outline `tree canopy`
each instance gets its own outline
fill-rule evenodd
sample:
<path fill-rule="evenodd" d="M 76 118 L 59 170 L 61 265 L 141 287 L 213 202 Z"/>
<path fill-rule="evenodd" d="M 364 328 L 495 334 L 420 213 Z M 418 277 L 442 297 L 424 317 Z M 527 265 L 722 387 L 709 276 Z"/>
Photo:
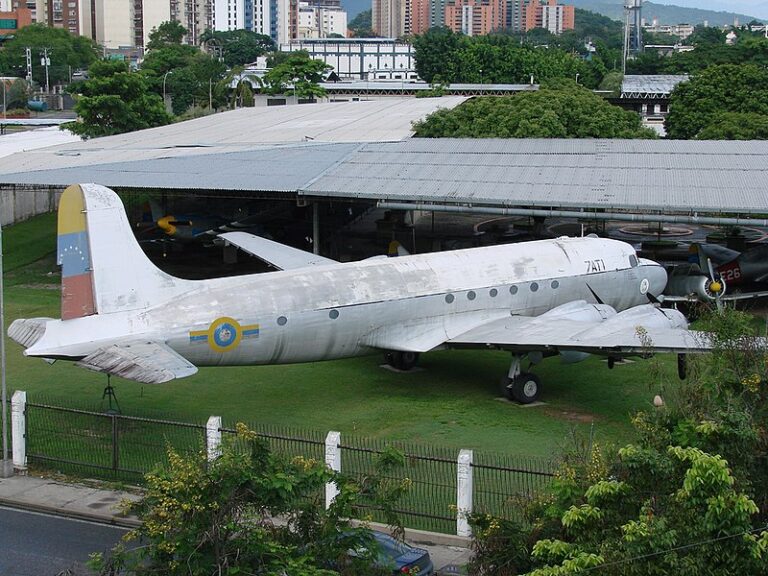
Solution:
<path fill-rule="evenodd" d="M 209 43 L 216 47 L 215 52 L 220 49 L 224 63 L 229 67 L 240 66 L 255 62 L 257 58 L 275 50 L 275 44 L 270 37 L 247 30 L 213 31 L 208 30 L 201 36 L 201 40 L 204 44 Z"/>
<path fill-rule="evenodd" d="M 76 36 L 63 29 L 51 28 L 41 24 L 34 24 L 16 31 L 12 38 L 5 43 L 0 54 L 0 67 L 4 74 L 22 77 L 26 77 L 26 47 L 31 48 L 33 78 L 38 84 L 45 85 L 45 67 L 40 64 L 43 48 L 47 48 L 50 61 L 49 72 L 49 81 L 51 85 L 68 81 L 71 73 L 77 70 L 85 69 L 99 57 L 100 53 L 98 48 L 92 40 L 83 36 Z"/>
<path fill-rule="evenodd" d="M 486 83 L 529 83 L 532 77 L 538 83 L 557 78 L 579 78 L 580 83 L 596 89 L 606 70 L 599 57 L 587 62 L 577 54 L 553 47 L 536 47 L 532 44 L 522 44 L 512 36 L 504 34 L 471 37 L 456 33 L 447 28 L 433 28 L 424 34 L 415 37 L 413 41 L 417 71 L 420 77 L 429 83 L 436 82 L 448 83 L 463 82 Z"/>
<path fill-rule="evenodd" d="M 666 120 L 667 137 L 674 139 L 736 138 L 743 136 L 759 138 L 763 137 L 765 124 L 768 119 L 768 72 L 763 66 L 727 64 L 708 68 L 696 74 L 687 82 L 679 84 L 673 91 L 670 97 L 669 115 Z M 749 125 L 741 124 L 748 121 Z"/>
<path fill-rule="evenodd" d="M 80 120 L 64 124 L 62 127 L 86 138 L 110 135 L 159 126 L 170 123 L 171 118 L 166 112 L 161 98 L 150 91 L 146 81 L 142 75 L 130 72 L 127 64 L 120 61 L 97 61 L 89 69 L 89 80 L 75 85 L 77 92 L 75 108 Z"/>
<path fill-rule="evenodd" d="M 562 81 L 534 92 L 525 92 L 503 97 L 476 97 L 451 110 L 439 110 L 414 125 L 416 137 L 523 138 L 653 138 L 656 134 L 642 127 L 639 115 L 612 105 L 589 90 L 578 85 L 573 81 Z"/>
<path fill-rule="evenodd" d="M 281 62 L 277 64 L 264 75 L 265 91 L 270 94 L 285 94 L 294 93 L 299 99 L 311 99 L 324 96 L 327 91 L 318 84 L 323 81 L 326 74 L 332 67 L 319 60 L 311 59 L 305 51 L 298 51 L 291 54 Z"/>
<path fill-rule="evenodd" d="M 146 47 L 148 51 L 159 49 L 171 45 L 181 44 L 188 31 L 178 21 L 165 21 L 150 31 L 149 40 Z"/>
<path fill-rule="evenodd" d="M 370 9 L 361 12 L 350 21 L 348 25 L 348 28 L 352 33 L 354 37 L 361 38 L 376 37 L 376 35 L 372 28 L 372 12 Z"/>

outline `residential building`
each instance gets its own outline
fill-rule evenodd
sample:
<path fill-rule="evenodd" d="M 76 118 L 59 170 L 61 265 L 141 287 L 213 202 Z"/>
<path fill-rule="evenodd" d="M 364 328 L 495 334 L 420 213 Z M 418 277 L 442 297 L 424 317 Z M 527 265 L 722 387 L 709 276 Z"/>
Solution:
<path fill-rule="evenodd" d="M 333 6 L 314 5 L 308 2 L 303 1 L 299 3 L 298 14 L 298 39 L 325 38 L 334 35 L 346 37 L 347 27 L 347 13 L 339 7 Z"/>
<path fill-rule="evenodd" d="M 381 37 L 392 38 L 402 37 L 406 32 L 406 21 L 411 19 L 406 17 L 409 10 L 410 0 L 372 0 L 372 30 Z M 444 0 L 434 0 L 441 3 Z"/>
<path fill-rule="evenodd" d="M 228 31 L 242 29 L 246 29 L 246 6 L 247 0 L 213 0 L 213 29 L 217 31 Z"/>
<path fill-rule="evenodd" d="M 18 8 L 10 11 L 0 11 L 0 36 L 7 36 L 32 23 L 32 11 L 26 8 Z"/>
<path fill-rule="evenodd" d="M 683 41 L 694 32 L 694 26 L 689 24 L 685 24 L 667 25 L 659 23 L 658 19 L 654 18 L 651 24 L 643 23 L 643 31 L 658 34 L 667 34 L 679 37 Z"/>
<path fill-rule="evenodd" d="M 433 24 L 430 20 L 430 8 L 431 4 L 430 0 L 410 0 L 408 4 L 409 8 L 406 15 L 405 33 L 415 35 L 425 33 Z"/>
<path fill-rule="evenodd" d="M 80 35 L 81 33 L 80 0 L 36 0 L 36 8 L 35 6 L 36 20 L 39 23 L 43 23 L 50 27 L 61 28 L 68 30 L 71 34 Z"/>
<path fill-rule="evenodd" d="M 179 22 L 187 30 L 186 43 L 196 46 L 200 44 L 200 37 L 206 30 L 213 29 L 213 14 L 214 10 L 213 5 L 214 0 L 170 0 L 170 15 L 171 19 Z M 150 2 L 159 2 L 164 0 L 146 0 Z"/>
<path fill-rule="evenodd" d="M 506 11 L 506 0 L 455 0 L 445 7 L 445 25 L 455 31 L 469 36 L 484 35 L 504 27 L 504 19 Z"/>

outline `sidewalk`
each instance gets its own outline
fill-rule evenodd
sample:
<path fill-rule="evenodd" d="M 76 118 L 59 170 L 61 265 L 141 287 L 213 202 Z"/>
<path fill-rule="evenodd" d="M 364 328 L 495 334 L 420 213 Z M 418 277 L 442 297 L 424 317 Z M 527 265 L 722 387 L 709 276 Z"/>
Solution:
<path fill-rule="evenodd" d="M 125 500 L 138 500 L 139 496 L 126 492 L 79 484 L 72 484 L 46 478 L 16 475 L 9 478 L 0 479 L 0 506 L 51 514 L 133 528 L 140 524 L 135 516 L 122 514 L 119 507 L 120 503 Z M 415 530 L 406 530 L 406 540 L 411 544 L 428 550 L 436 570 L 444 574 L 460 574 L 470 558 L 469 539 Z M 371 526 L 376 530 L 380 526 Z"/>

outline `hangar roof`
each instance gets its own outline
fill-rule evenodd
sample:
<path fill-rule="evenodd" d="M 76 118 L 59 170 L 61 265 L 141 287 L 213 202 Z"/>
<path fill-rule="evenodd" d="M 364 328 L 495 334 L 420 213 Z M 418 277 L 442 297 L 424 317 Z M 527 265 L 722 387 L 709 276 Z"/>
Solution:
<path fill-rule="evenodd" d="M 689 79 L 689 75 L 625 75 L 622 82 L 621 92 L 625 94 L 650 94 L 669 95 L 678 84 Z"/>
<path fill-rule="evenodd" d="M 161 188 L 207 191 L 279 192 L 318 197 L 343 197 L 401 202 L 447 203 L 479 206 L 605 209 L 645 212 L 724 213 L 742 215 L 768 213 L 764 184 L 768 169 L 768 142 L 631 140 L 412 139 L 388 142 L 321 142 L 329 133 L 344 134 L 346 129 L 325 125 L 318 128 L 315 141 L 286 143 L 271 142 L 268 131 L 262 136 L 249 130 L 250 116 L 271 112 L 265 108 L 245 110 L 151 130 L 13 155 L 0 160 L 0 183 L 67 185 L 74 182 L 95 182 L 125 188 Z M 365 127 L 369 110 L 372 126 L 397 113 L 394 101 L 317 105 L 310 107 L 343 115 L 347 106 L 361 112 L 348 126 L 357 125 L 359 137 L 372 135 Z M 285 123 L 296 136 L 301 120 Z M 322 122 L 322 118 L 309 111 L 307 119 Z M 275 137 L 280 134 L 278 124 L 273 124 Z M 432 107 L 446 100 L 433 98 Z"/>

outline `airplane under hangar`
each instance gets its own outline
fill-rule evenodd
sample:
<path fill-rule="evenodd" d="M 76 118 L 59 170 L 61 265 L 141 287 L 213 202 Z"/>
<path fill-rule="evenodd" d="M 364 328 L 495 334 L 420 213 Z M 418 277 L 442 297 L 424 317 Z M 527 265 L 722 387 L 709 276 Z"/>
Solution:
<path fill-rule="evenodd" d="M 767 225 L 761 183 L 767 146 L 762 143 L 580 140 L 540 140 L 390 139 L 382 136 L 379 141 L 347 141 L 344 127 L 331 123 L 316 131 L 306 115 L 299 131 L 304 133 L 299 142 L 268 141 L 248 130 L 248 119 L 262 111 L 252 109 L 222 114 L 219 120 L 239 129 L 226 138 L 214 131 L 216 117 L 136 133 L 36 151 L 0 160 L 0 182 L 20 193 L 92 180 L 128 193 L 147 189 L 211 195 L 270 198 L 279 197 L 313 206 L 315 250 L 321 246 L 319 234 L 323 208 L 332 202 L 362 202 L 398 210 L 460 211 L 539 216 L 567 216 L 625 220 Z M 349 123 L 372 123 L 378 109 L 378 120 L 393 127 L 388 103 L 318 104 L 305 113 L 312 116 L 328 105 L 327 114 L 359 112 Z M 515 353 L 508 380 L 513 398 L 530 401 L 538 395 L 538 383 L 520 368 L 523 353 Z M 509 333 L 508 319 L 489 333 L 482 325 L 470 340 L 448 338 L 449 343 L 477 345 L 497 342 L 499 328 Z M 673 337 L 662 349 L 682 353 L 692 347 L 676 323 Z M 385 338 L 372 347 L 419 353 L 443 342 L 396 348 Z M 570 342 L 566 351 L 603 350 L 605 343 Z M 651 301 L 662 282 L 641 282 L 640 294 Z M 585 262 L 592 266 L 569 279 L 606 271 L 598 258 Z M 100 352 L 74 354 L 87 359 L 97 369 L 102 368 Z M 41 326 L 23 324 L 21 339 L 40 334 Z M 170 366 L 174 357 L 159 342 L 148 356 L 166 354 Z M 656 314 L 633 301 L 628 311 Z M 605 306 L 593 290 L 595 303 L 574 303 L 578 306 Z M 566 309 L 544 307 L 538 313 L 566 313 Z M 179 362 L 179 374 L 192 373 L 188 365 Z M 514 342 L 526 355 L 531 343 Z M 52 348 L 34 354 L 62 356 Z M 636 343 L 625 347 L 630 352 L 640 349 Z M 637 267 L 628 256 L 628 271 Z M 643 263 L 649 270 L 659 266 Z M 373 345 L 357 342 L 358 348 Z"/>

